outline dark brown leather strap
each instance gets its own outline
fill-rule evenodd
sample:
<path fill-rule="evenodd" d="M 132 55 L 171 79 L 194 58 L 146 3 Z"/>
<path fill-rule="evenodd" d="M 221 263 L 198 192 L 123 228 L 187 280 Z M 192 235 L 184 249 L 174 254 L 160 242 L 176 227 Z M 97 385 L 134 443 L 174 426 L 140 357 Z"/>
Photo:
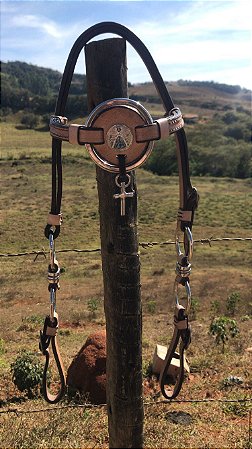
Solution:
<path fill-rule="evenodd" d="M 57 316 L 54 316 L 53 323 L 48 315 L 45 320 L 43 331 L 40 336 L 40 349 L 45 357 L 45 362 L 43 374 L 42 385 L 42 391 L 44 398 L 48 403 L 52 404 L 56 404 L 61 400 L 65 393 L 66 385 L 66 381 L 64 371 L 63 363 L 60 355 L 56 337 L 57 333 L 58 325 L 58 321 Z M 51 344 L 52 351 L 53 355 L 57 368 L 60 382 L 60 386 L 58 391 L 56 394 L 52 394 L 48 388 L 49 380 L 48 378 L 50 361 L 50 353 L 49 348 Z"/>
<path fill-rule="evenodd" d="M 167 351 L 166 357 L 164 361 L 162 370 L 160 374 L 159 381 L 160 386 L 162 393 L 164 397 L 170 400 L 174 399 L 179 393 L 184 379 L 184 352 L 188 347 L 190 343 L 191 339 L 191 333 L 190 326 L 188 323 L 188 318 L 185 314 L 185 310 L 183 306 L 179 305 L 177 308 L 174 318 L 174 331 L 173 336 Z M 179 361 L 180 361 L 178 374 L 175 381 L 175 385 L 169 389 L 166 388 L 167 382 L 167 373 L 172 360 L 175 355 L 176 349 L 179 343 Z"/>

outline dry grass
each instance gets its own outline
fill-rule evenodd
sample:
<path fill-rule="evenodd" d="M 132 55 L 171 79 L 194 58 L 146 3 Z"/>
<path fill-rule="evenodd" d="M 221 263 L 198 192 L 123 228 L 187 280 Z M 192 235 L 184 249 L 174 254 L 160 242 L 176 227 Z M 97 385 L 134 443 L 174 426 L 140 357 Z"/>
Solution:
<path fill-rule="evenodd" d="M 184 385 L 179 399 L 202 399 L 251 398 L 252 378 L 252 355 L 244 350 L 252 344 L 252 315 L 251 242 L 233 242 L 208 245 L 196 245 L 191 280 L 193 296 L 200 304 L 193 322 L 193 338 L 188 354 L 191 366 L 191 373 Z M 29 400 L 17 403 L 21 396 L 11 381 L 10 364 L 23 347 L 37 353 L 39 322 L 48 311 L 49 304 L 46 275 L 47 262 L 41 254 L 35 261 L 32 256 L 16 258 L 1 258 L 0 284 L 1 334 L 4 348 L 0 355 L 0 398 L 3 407 L 27 411 L 45 407 L 43 399 Z M 147 386 L 145 400 L 149 405 L 145 405 L 145 447 L 224 447 L 249 448 L 248 435 L 249 403 L 189 403 L 155 404 L 152 395 L 156 379 L 144 379 Z M 38 157 L 39 144 L 35 154 L 29 146 L 26 150 L 29 159 L 21 158 L 17 149 L 17 159 L 10 159 L 3 147 L 1 166 L 0 253 L 27 251 L 47 247 L 43 232 L 50 201 L 50 165 Z M 64 362 L 67 367 L 90 332 L 105 327 L 101 262 L 99 253 L 82 254 L 64 253 L 58 255 L 60 266 L 64 268 L 61 278 L 61 289 L 58 296 L 58 308 L 61 323 L 59 341 Z M 108 447 L 107 420 L 106 409 L 67 409 L 31 414 L 1 414 L 0 447 Z M 174 277 L 175 253 L 173 246 L 157 246 L 140 249 L 143 311 L 143 363 L 146 368 L 152 359 L 156 343 L 167 344 L 172 334 L 172 289 Z M 57 242 L 57 248 L 99 248 L 99 221 L 94 166 L 74 149 L 64 159 L 64 185 L 63 208 L 65 220 L 61 235 Z M 251 180 L 237 180 L 201 178 L 193 180 L 201 195 L 200 207 L 195 220 L 194 237 L 251 236 L 251 217 L 249 213 L 252 203 Z M 137 173 L 139 196 L 139 241 L 160 241 L 173 240 L 178 199 L 177 178 L 158 177 L 139 169 Z M 213 314 L 212 303 L 218 301 L 221 314 L 225 313 L 227 295 L 238 290 L 241 298 L 235 318 L 240 329 L 239 337 L 228 342 L 224 356 L 208 331 Z M 222 389 L 223 380 L 230 375 L 242 377 L 243 384 Z M 97 303 L 96 318 L 90 318 L 87 302 L 93 298 Z M 173 423 L 174 412 L 184 413 L 189 423 Z M 32 131 L 27 131 L 26 138 L 21 130 L 16 138 L 23 143 L 33 136 Z M 49 151 L 43 146 L 45 152 L 43 157 L 49 156 Z"/>

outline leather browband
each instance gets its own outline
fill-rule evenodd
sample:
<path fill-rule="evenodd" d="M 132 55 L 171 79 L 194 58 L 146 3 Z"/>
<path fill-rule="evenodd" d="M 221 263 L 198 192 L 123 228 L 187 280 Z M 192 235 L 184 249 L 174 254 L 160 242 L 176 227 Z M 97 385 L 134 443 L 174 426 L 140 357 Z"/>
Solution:
<path fill-rule="evenodd" d="M 65 117 L 57 116 L 52 116 L 50 122 L 50 133 L 52 137 L 75 144 L 83 145 L 87 143 L 94 144 L 104 144 L 105 141 L 103 129 L 99 128 L 87 127 L 82 125 L 72 124 L 67 124 L 67 120 Z M 146 142 L 154 140 L 165 139 L 183 127 L 184 123 L 181 112 L 178 108 L 174 108 L 175 113 L 166 117 L 156 120 L 151 125 L 136 126 L 134 130 L 136 143 Z"/>

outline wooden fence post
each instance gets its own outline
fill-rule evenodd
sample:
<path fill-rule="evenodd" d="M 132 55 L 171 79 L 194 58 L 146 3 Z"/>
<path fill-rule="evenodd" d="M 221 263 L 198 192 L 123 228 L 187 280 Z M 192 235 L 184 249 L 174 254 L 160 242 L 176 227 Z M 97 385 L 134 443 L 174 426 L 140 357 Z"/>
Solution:
<path fill-rule="evenodd" d="M 97 180 L 99 203 L 102 262 L 104 285 L 104 304 L 106 320 L 107 348 L 107 363 L 106 368 L 109 444 L 110 448 L 143 448 L 143 414 L 142 381 L 142 316 L 140 292 L 140 265 L 138 247 L 137 222 L 137 191 L 134 172 L 131 172 L 132 184 L 135 194 L 133 198 L 126 200 L 126 217 L 120 217 L 120 200 L 113 199 L 113 194 L 117 192 L 115 181 L 115 174 L 107 172 L 97 167 Z M 98 104 L 108 99 L 127 97 L 126 42 L 120 38 L 112 38 L 89 43 L 85 48 L 88 98 L 89 112 Z"/>

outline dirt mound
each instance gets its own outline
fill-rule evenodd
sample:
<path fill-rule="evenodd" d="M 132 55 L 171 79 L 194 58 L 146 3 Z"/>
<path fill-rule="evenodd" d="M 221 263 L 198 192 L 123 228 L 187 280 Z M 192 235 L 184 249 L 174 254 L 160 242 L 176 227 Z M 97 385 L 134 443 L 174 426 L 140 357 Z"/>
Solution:
<path fill-rule="evenodd" d="M 74 358 L 67 372 L 67 385 L 72 388 L 79 391 L 84 394 L 87 394 L 90 402 L 94 404 L 99 404 L 106 403 L 106 334 L 104 330 L 90 335 L 78 353 Z"/>

